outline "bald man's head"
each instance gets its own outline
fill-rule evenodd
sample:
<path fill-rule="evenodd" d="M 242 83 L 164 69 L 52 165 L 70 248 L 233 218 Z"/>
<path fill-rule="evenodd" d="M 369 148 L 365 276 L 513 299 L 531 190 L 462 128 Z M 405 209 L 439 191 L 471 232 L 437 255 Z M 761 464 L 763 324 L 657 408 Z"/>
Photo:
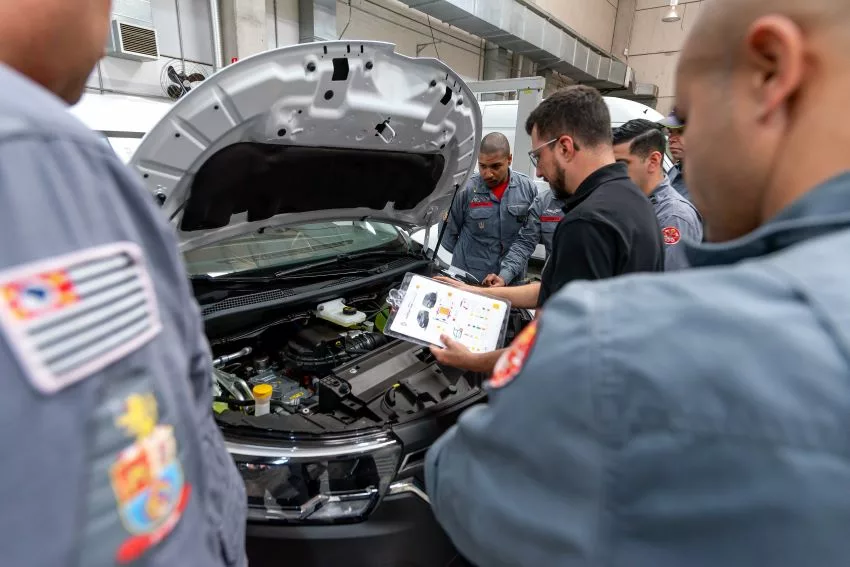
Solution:
<path fill-rule="evenodd" d="M 688 150 L 687 182 L 698 207 L 706 219 L 707 236 L 712 240 L 728 240 L 748 233 L 817 184 L 843 168 L 850 169 L 850 125 L 845 117 L 846 94 L 850 81 L 850 0 L 714 0 L 706 3 L 683 50 L 677 76 L 677 111 L 685 121 L 685 139 Z"/>
<path fill-rule="evenodd" d="M 494 132 L 486 135 L 482 140 L 479 153 L 479 173 L 481 177 L 490 188 L 498 187 L 507 181 L 510 173 L 510 166 L 512 162 L 510 144 L 504 133 Z"/>
<path fill-rule="evenodd" d="M 42 85 L 70 103 L 76 102 L 82 94 L 87 79 L 99 59 L 103 56 L 108 32 L 111 0 L 0 0 L 0 61 Z"/>
<path fill-rule="evenodd" d="M 510 142 L 504 134 L 496 132 L 485 135 L 481 143 L 480 153 L 491 155 L 500 154 L 498 155 L 506 156 L 511 155 Z"/>
<path fill-rule="evenodd" d="M 850 44 L 850 36 L 846 32 L 850 16 L 850 3 L 843 0 L 713 0 L 706 4 L 688 39 L 681 64 L 683 70 L 700 67 L 705 71 L 731 71 L 740 54 L 741 44 L 745 39 L 750 26 L 760 18 L 767 16 L 783 16 L 796 23 L 804 33 L 816 33 L 835 32 L 839 41 Z"/>

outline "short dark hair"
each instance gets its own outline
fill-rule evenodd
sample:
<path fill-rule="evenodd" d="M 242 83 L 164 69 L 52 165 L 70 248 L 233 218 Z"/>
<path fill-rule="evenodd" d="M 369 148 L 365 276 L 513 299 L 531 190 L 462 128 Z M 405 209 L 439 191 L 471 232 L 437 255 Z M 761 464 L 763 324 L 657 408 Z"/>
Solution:
<path fill-rule="evenodd" d="M 507 156 L 511 153 L 509 140 L 507 138 L 504 134 L 497 132 L 493 132 L 488 134 L 482 139 L 479 153 L 484 154 L 495 154 Z"/>
<path fill-rule="evenodd" d="M 619 145 L 631 141 L 629 148 L 630 153 L 643 159 L 647 159 L 651 153 L 656 151 L 664 155 L 667 148 L 667 142 L 661 127 L 657 123 L 644 119 L 634 119 L 613 130 L 613 145 Z"/>
<path fill-rule="evenodd" d="M 572 136 L 578 143 L 593 147 L 611 144 L 611 123 L 610 112 L 600 92 L 594 88 L 582 85 L 575 85 L 559 90 L 548 97 L 531 113 L 526 122 L 526 131 L 530 136 L 536 125 L 538 132 L 538 136 L 545 139 L 555 138 L 564 135 Z"/>

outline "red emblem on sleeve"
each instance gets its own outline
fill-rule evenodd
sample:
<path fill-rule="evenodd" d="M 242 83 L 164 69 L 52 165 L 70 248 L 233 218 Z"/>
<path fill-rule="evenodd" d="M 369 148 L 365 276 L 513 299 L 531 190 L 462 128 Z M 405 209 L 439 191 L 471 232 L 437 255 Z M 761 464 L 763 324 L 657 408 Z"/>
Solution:
<path fill-rule="evenodd" d="M 679 242 L 681 237 L 680 232 L 676 227 L 671 227 L 669 226 L 662 229 L 662 233 L 665 244 L 669 245 L 673 245 Z"/>
<path fill-rule="evenodd" d="M 537 321 L 535 320 L 525 327 L 521 333 L 517 336 L 508 349 L 501 357 L 497 363 L 492 376 L 487 384 L 492 388 L 502 388 L 511 382 L 520 372 L 529 353 L 535 342 L 537 327 Z"/>

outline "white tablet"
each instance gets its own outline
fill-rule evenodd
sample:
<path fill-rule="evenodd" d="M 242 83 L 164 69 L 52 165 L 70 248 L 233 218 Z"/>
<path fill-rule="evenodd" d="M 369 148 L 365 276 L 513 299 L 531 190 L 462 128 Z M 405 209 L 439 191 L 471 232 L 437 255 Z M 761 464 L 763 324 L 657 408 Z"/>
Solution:
<path fill-rule="evenodd" d="M 494 351 L 501 347 L 506 333 L 510 311 L 510 302 L 480 293 L 462 290 L 436 280 L 408 272 L 396 295 L 398 299 L 384 328 L 386 335 L 427 346 L 431 345 L 444 346 L 440 337 L 446 335 L 466 346 L 470 351 L 480 353 Z"/>

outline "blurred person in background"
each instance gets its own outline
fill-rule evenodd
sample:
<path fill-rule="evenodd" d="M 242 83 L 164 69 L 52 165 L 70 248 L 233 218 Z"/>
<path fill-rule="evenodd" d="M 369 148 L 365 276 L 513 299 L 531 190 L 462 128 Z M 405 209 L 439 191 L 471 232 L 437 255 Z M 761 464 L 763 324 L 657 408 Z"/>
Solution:
<path fill-rule="evenodd" d="M 687 199 L 690 200 L 690 194 L 685 179 L 685 124 L 678 118 L 675 109 L 671 114 L 657 123 L 663 127 L 668 137 L 669 149 L 671 155 L 674 161 L 674 165 L 668 173 L 672 187 Z"/>

